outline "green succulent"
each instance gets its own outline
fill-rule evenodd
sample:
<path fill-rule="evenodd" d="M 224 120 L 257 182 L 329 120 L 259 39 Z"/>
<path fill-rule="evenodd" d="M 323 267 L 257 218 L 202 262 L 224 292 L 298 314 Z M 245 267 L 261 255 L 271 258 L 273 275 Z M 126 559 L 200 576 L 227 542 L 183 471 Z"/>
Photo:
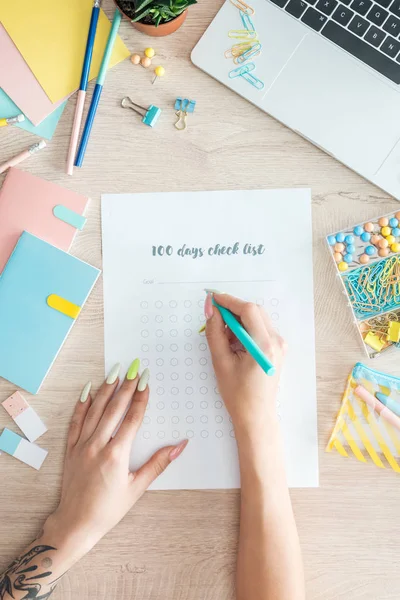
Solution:
<path fill-rule="evenodd" d="M 151 19 L 155 26 L 156 26 L 169 21 L 177 17 L 191 5 L 197 3 L 197 0 L 134 0 L 135 12 L 135 16 L 132 20 L 132 22 L 141 21 L 146 18 Z"/>

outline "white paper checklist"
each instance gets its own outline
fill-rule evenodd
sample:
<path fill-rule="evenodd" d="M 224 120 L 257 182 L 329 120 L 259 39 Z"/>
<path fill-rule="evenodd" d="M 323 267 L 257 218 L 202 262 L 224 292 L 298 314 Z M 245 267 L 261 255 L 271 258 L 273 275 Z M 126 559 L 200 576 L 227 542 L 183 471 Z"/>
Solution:
<path fill-rule="evenodd" d="M 263 305 L 270 315 L 274 325 L 288 342 L 289 348 L 279 392 L 278 407 L 285 443 L 288 480 L 291 487 L 318 486 L 318 462 L 312 262 L 311 203 L 310 190 L 243 191 L 108 195 L 102 196 L 103 257 L 105 317 L 105 371 L 118 361 L 127 369 L 134 358 L 140 357 L 142 368 L 149 367 L 151 375 L 151 396 L 143 424 L 132 449 L 131 468 L 136 469 L 159 448 L 189 437 L 190 443 L 184 452 L 153 485 L 151 489 L 202 489 L 234 488 L 240 485 L 236 442 L 234 428 L 219 393 L 206 340 L 198 331 L 204 321 L 204 288 L 215 288 Z"/>

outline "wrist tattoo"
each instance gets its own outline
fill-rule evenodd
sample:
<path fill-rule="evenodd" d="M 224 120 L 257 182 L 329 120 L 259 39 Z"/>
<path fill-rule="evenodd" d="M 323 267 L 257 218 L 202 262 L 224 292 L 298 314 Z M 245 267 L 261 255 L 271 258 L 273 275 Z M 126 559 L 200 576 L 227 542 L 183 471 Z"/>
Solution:
<path fill-rule="evenodd" d="M 41 554 L 56 550 L 56 548 L 46 545 L 36 545 L 12 562 L 6 570 L 0 577 L 0 600 L 5 600 L 9 597 L 24 600 L 47 600 L 55 589 L 57 582 L 51 579 L 52 573 L 49 569 L 51 568 L 53 561 L 48 555 L 40 559 Z"/>

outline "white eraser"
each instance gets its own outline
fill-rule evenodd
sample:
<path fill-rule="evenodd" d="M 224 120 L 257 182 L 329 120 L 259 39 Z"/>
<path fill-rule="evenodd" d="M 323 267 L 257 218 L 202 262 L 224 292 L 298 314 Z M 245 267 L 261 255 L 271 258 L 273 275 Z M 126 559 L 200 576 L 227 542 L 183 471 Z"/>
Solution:
<path fill-rule="evenodd" d="M 46 457 L 47 457 L 48 451 L 43 449 L 35 444 L 33 444 L 22 438 L 18 446 L 13 455 L 16 458 L 28 465 L 38 470 L 40 469 Z"/>
<path fill-rule="evenodd" d="M 14 432 L 5 428 L 0 436 L 0 449 L 28 465 L 38 470 L 40 469 L 48 453 L 48 451 L 41 448 L 35 444 L 29 442 Z"/>
<path fill-rule="evenodd" d="M 11 396 L 5 400 L 2 404 L 4 408 L 31 443 L 36 440 L 48 430 L 35 411 L 27 402 L 20 392 L 17 391 Z"/>

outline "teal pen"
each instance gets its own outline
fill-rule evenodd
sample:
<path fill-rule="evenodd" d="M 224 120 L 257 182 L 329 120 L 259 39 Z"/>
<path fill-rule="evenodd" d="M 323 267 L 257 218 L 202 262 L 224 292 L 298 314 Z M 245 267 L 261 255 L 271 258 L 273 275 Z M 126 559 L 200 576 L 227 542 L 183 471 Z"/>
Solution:
<path fill-rule="evenodd" d="M 249 353 L 265 372 L 268 376 L 272 376 L 275 374 L 276 370 L 270 361 L 260 348 L 232 313 L 232 312 L 218 304 L 213 297 L 212 300 L 213 305 L 218 309 L 224 321 L 229 328 L 235 335 Z"/>
<path fill-rule="evenodd" d="M 376 398 L 384 405 L 390 410 L 398 416 L 400 417 L 400 403 L 399 403 L 387 396 L 381 393 L 376 393 Z"/>

